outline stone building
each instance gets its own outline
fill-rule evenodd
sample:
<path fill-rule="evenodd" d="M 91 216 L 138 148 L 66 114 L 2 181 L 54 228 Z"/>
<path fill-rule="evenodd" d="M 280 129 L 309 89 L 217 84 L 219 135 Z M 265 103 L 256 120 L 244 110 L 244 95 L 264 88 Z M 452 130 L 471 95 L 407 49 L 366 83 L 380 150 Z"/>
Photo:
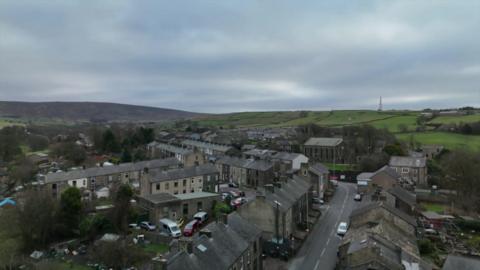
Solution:
<path fill-rule="evenodd" d="M 303 152 L 310 160 L 314 161 L 330 163 L 344 163 L 344 144 L 342 138 L 314 138 L 312 137 L 305 142 L 303 146 Z"/>

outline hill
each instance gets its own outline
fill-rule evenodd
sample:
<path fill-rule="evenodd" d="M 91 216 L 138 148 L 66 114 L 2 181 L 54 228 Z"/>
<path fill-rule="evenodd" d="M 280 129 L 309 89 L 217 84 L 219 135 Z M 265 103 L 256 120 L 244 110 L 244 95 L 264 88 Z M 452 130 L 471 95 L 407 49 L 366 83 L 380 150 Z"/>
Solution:
<path fill-rule="evenodd" d="M 156 122 L 189 118 L 200 116 L 201 114 L 178 110 L 141 106 L 111 103 L 91 102 L 20 102 L 0 101 L 0 117 L 14 119 L 26 119 L 31 120 L 46 119 L 56 121 L 89 122 Z"/>

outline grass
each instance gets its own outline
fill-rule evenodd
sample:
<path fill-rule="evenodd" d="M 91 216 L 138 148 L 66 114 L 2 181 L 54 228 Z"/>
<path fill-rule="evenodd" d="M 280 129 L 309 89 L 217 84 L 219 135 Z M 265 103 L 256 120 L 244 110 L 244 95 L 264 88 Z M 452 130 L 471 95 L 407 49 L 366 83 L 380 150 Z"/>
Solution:
<path fill-rule="evenodd" d="M 444 206 L 440 204 L 430 203 L 422 203 L 421 206 L 425 208 L 428 211 L 436 212 L 441 214 L 442 213 L 444 212 Z"/>
<path fill-rule="evenodd" d="M 40 269 L 50 269 L 54 270 L 58 269 L 79 270 L 90 270 L 91 268 L 86 266 L 74 263 L 54 261 L 43 261 L 39 263 L 38 262 L 37 267 Z"/>
<path fill-rule="evenodd" d="M 454 133 L 440 132 L 424 132 L 420 133 L 404 133 L 396 135 L 398 139 L 408 142 L 413 134 L 414 140 L 422 144 L 437 144 L 442 145 L 449 149 L 461 148 L 466 147 L 476 150 L 480 150 L 480 136 L 470 135 L 466 135 Z"/>
<path fill-rule="evenodd" d="M 352 164 L 337 164 L 336 162 L 335 167 L 333 163 L 323 163 L 324 165 L 328 167 L 329 170 L 334 170 L 335 168 L 335 171 L 346 171 L 355 170 L 355 166 Z"/>
<path fill-rule="evenodd" d="M 429 123 L 436 124 L 449 124 L 462 123 L 460 122 L 466 123 L 479 122 L 480 120 L 480 114 L 472 114 L 472 115 L 452 116 L 442 116 L 436 117 L 430 121 L 429 122 Z"/>
<path fill-rule="evenodd" d="M 14 119 L 4 118 L 0 118 L 0 129 L 9 126 L 23 126 L 26 125 L 22 122 L 18 120 Z"/>
<path fill-rule="evenodd" d="M 157 254 L 158 253 L 164 253 L 168 252 L 168 248 L 169 248 L 167 244 L 147 244 L 144 248 L 143 247 L 144 251 Z"/>

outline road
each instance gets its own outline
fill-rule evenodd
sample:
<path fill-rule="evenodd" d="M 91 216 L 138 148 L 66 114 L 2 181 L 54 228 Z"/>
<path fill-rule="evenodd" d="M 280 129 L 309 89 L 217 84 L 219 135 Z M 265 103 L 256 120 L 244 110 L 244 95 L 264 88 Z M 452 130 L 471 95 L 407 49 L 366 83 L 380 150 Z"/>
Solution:
<path fill-rule="evenodd" d="M 341 237 L 337 236 L 336 232 L 338 224 L 342 221 L 348 221 L 348 218 L 353 209 L 359 207 L 362 203 L 354 201 L 353 198 L 356 192 L 356 185 L 348 183 L 339 183 L 336 192 L 332 199 L 327 205 L 327 209 L 315 225 L 312 231 L 296 256 L 290 261 L 289 270 L 329 270 L 335 268 L 338 247 L 341 242 Z"/>

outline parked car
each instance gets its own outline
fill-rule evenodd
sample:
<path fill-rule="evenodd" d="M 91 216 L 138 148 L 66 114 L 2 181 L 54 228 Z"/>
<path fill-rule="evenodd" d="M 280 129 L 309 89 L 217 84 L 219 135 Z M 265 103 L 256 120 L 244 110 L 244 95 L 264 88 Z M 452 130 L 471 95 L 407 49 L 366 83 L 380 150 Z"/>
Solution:
<path fill-rule="evenodd" d="M 199 212 L 194 215 L 194 219 L 198 220 L 199 224 L 200 225 L 204 224 L 208 219 L 208 213 L 201 211 L 203 212 Z"/>
<path fill-rule="evenodd" d="M 240 193 L 236 191 L 231 190 L 233 191 L 229 191 L 230 195 L 234 198 L 236 198 L 240 197 Z"/>
<path fill-rule="evenodd" d="M 315 204 L 319 204 L 323 205 L 324 203 L 325 202 L 321 199 L 317 197 L 312 197 L 312 203 Z"/>
<path fill-rule="evenodd" d="M 245 198 L 241 197 L 240 197 L 232 201 L 231 202 L 231 206 L 235 208 L 236 208 L 242 205 L 248 201 Z"/>
<path fill-rule="evenodd" d="M 362 199 L 362 195 L 358 193 L 356 195 L 355 193 L 354 200 L 357 201 L 361 201 Z"/>
<path fill-rule="evenodd" d="M 347 233 L 348 229 L 348 225 L 347 222 L 340 222 L 340 223 L 337 229 L 337 235 L 343 236 Z"/>
<path fill-rule="evenodd" d="M 146 230 L 150 231 L 154 231 L 156 230 L 156 226 L 153 224 L 147 221 L 144 221 L 140 223 L 140 227 Z"/>
<path fill-rule="evenodd" d="M 128 225 L 129 228 L 136 229 L 140 229 L 140 226 L 136 223 L 132 223 Z"/>
<path fill-rule="evenodd" d="M 183 230 L 183 235 L 186 236 L 192 236 L 197 229 L 199 224 L 199 221 L 196 219 L 193 220 L 186 224 Z"/>
<path fill-rule="evenodd" d="M 234 183 L 236 182 L 231 182 L 227 185 L 230 187 L 234 188 L 238 188 L 238 184 Z"/>
<path fill-rule="evenodd" d="M 180 237 L 182 233 L 181 232 L 176 222 L 173 221 L 169 219 L 164 218 L 159 220 L 159 228 L 160 232 L 169 236 L 175 237 Z"/>
<path fill-rule="evenodd" d="M 227 197 L 233 198 L 232 197 L 232 195 L 231 194 L 227 192 L 223 192 L 222 195 L 222 200 L 225 201 Z"/>

